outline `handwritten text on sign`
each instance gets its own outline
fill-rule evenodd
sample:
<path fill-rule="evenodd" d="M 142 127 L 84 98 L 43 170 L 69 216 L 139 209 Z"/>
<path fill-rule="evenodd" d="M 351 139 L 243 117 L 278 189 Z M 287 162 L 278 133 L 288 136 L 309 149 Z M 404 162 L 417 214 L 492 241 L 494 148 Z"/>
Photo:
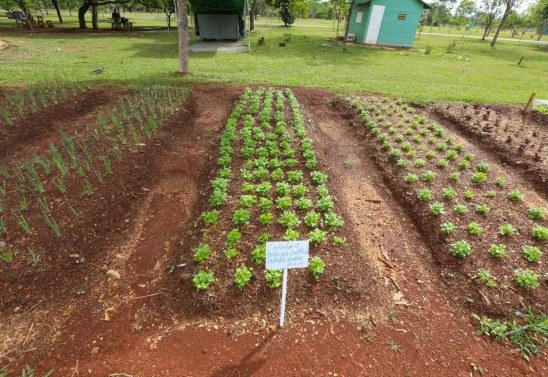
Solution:
<path fill-rule="evenodd" d="M 273 242 L 266 242 L 266 269 L 280 269 L 301 268 L 305 268 L 308 266 L 309 252 L 309 240 L 303 241 Z"/>

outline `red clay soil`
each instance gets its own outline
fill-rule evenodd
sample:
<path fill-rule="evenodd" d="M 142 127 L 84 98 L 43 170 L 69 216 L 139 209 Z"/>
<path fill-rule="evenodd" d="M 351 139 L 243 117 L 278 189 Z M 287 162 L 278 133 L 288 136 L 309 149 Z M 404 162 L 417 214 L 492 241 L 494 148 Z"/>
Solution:
<path fill-rule="evenodd" d="M 548 117 L 534 114 L 523 116 L 519 108 L 494 105 L 484 105 L 473 104 L 461 106 L 434 106 L 426 109 L 430 116 L 434 116 L 447 127 L 461 135 L 467 137 L 469 141 L 497 157 L 503 163 L 517 168 L 524 179 L 530 181 L 544 198 L 548 198 Z"/>
<path fill-rule="evenodd" d="M 290 288 L 288 299 L 287 328 L 276 330 L 278 310 L 274 297 L 272 305 L 247 306 L 236 315 L 222 316 L 212 308 L 199 307 L 183 288 L 179 256 L 188 241 L 187 234 L 204 205 L 201 197 L 214 166 L 220 130 L 243 88 L 196 85 L 184 106 L 146 147 L 122 166 L 117 166 L 111 181 L 100 194 L 106 200 L 92 204 L 87 209 L 88 231 L 79 223 L 62 245 L 50 245 L 49 253 L 62 254 L 48 270 L 6 279 L 6 269 L 1 270 L 0 344 L 16 345 L 7 355 L 0 353 L 0 365 L 8 365 L 11 375 L 18 375 L 25 364 L 34 365 L 38 376 L 53 368 L 55 376 L 378 376 L 407 376 L 474 375 L 470 364 L 475 363 L 487 375 L 500 376 L 547 375 L 546 359 L 535 359 L 530 365 L 505 346 L 476 336 L 469 309 L 442 281 L 430 248 L 383 179 L 380 170 L 352 123 L 331 104 L 331 93 L 308 89 L 296 90 L 322 166 L 331 174 L 330 188 L 345 219 L 354 245 L 341 253 L 340 267 L 346 281 L 366 286 L 361 306 L 348 305 L 356 299 L 348 285 L 343 284 L 339 300 L 328 303 L 315 302 L 313 296 L 325 300 L 325 294 L 317 291 L 303 292 Z M 79 265 L 66 255 L 76 249 L 86 258 Z M 357 254 L 350 265 L 344 262 L 350 250 Z"/>

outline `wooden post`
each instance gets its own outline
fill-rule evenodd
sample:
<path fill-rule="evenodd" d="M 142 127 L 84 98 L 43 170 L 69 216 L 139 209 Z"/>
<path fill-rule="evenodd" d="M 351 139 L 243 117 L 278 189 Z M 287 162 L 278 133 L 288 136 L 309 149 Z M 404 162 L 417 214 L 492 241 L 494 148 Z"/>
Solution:
<path fill-rule="evenodd" d="M 523 111 L 522 112 L 523 114 L 527 114 L 529 112 L 532 105 L 534 98 L 535 100 L 536 94 L 537 93 L 532 93 L 532 94 Z"/>

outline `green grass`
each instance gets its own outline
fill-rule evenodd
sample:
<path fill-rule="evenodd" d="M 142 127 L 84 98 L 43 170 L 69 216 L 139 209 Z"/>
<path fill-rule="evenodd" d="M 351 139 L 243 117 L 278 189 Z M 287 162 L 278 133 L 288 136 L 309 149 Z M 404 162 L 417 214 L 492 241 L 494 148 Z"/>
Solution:
<path fill-rule="evenodd" d="M 342 46 L 333 41 L 335 34 L 331 23 L 324 20 L 299 20 L 294 27 L 266 26 L 260 21 L 252 37 L 252 51 L 248 53 L 218 52 L 190 53 L 190 66 L 192 75 L 184 80 L 192 82 L 213 82 L 299 86 L 325 88 L 345 93 L 376 92 L 400 96 L 415 102 L 430 102 L 450 100 L 502 103 L 524 103 L 533 91 L 540 98 L 548 98 L 548 84 L 541 77 L 548 77 L 548 45 L 519 44 L 500 40 L 495 49 L 490 48 L 487 41 L 466 39 L 463 48 L 458 44 L 454 53 L 446 53 L 446 47 L 454 38 L 422 34 L 412 50 L 387 50 L 356 45 Z M 16 86 L 56 79 L 79 81 L 129 82 L 139 84 L 162 81 L 181 80 L 173 75 L 177 67 L 177 32 L 164 30 L 148 32 L 135 30 L 130 33 L 123 32 L 101 33 L 6 33 L 3 38 L 16 47 L 0 52 L 1 75 L 0 85 Z M 151 24 L 165 21 L 162 14 L 149 14 Z M 277 47 L 286 32 L 292 36 L 286 47 Z M 100 67 L 105 68 L 105 74 L 93 75 L 90 71 Z M 257 46 L 257 39 L 265 37 L 266 46 Z M 425 46 L 433 47 L 432 54 L 424 55 Z M 517 67 L 517 61 L 524 55 L 524 65 Z"/>

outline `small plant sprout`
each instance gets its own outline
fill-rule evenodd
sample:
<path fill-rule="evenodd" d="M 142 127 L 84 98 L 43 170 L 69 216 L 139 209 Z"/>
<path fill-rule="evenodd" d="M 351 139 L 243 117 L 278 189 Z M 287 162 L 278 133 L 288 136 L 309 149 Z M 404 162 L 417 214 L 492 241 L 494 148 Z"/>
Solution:
<path fill-rule="evenodd" d="M 527 245 L 522 247 L 522 254 L 523 258 L 530 262 L 535 262 L 539 261 L 543 254 L 540 248 L 535 246 L 534 246 Z"/>
<path fill-rule="evenodd" d="M 429 211 L 431 215 L 436 216 L 440 216 L 446 213 L 445 212 L 445 211 L 443 203 L 437 202 L 436 202 L 429 205 Z"/>
<path fill-rule="evenodd" d="M 394 341 L 392 340 L 388 341 L 389 348 L 394 352 L 401 352 L 401 346 Z"/>
<path fill-rule="evenodd" d="M 232 229 L 227 235 L 227 240 L 225 243 L 227 247 L 235 247 L 236 245 L 240 240 L 242 236 L 241 232 L 237 229 Z"/>
<path fill-rule="evenodd" d="M 515 269 L 514 272 L 514 277 L 517 284 L 521 287 L 530 290 L 537 289 L 540 285 L 538 281 L 539 277 L 540 276 L 533 271 L 529 269 Z"/>
<path fill-rule="evenodd" d="M 475 193 L 471 190 L 466 190 L 464 193 L 464 199 L 467 200 L 471 200 L 475 197 Z"/>
<path fill-rule="evenodd" d="M 347 241 L 346 238 L 338 236 L 333 236 L 332 241 L 332 245 L 335 246 L 339 247 L 343 247 L 347 245 Z"/>
<path fill-rule="evenodd" d="M 234 282 L 239 289 L 243 289 L 248 284 L 251 279 L 253 275 L 250 269 L 246 267 L 240 267 L 236 269 L 234 276 Z"/>
<path fill-rule="evenodd" d="M 269 288 L 277 288 L 281 286 L 282 284 L 282 271 L 280 270 L 267 270 L 265 273 L 265 279 Z"/>
<path fill-rule="evenodd" d="M 418 181 L 418 176 L 415 174 L 410 174 L 412 173 L 405 175 L 405 182 L 409 184 L 410 184 L 414 183 Z"/>
<path fill-rule="evenodd" d="M 489 250 L 489 253 L 492 257 L 497 258 L 502 258 L 507 256 L 507 249 L 506 245 L 502 244 L 498 244 L 496 245 L 492 245 Z"/>
<path fill-rule="evenodd" d="M 499 233 L 504 236 L 512 236 L 517 234 L 517 229 L 512 225 L 508 223 L 504 224 L 499 227 Z"/>
<path fill-rule="evenodd" d="M 475 184 L 479 184 L 484 183 L 487 179 L 487 173 L 476 171 L 478 172 L 473 173 L 471 180 L 471 182 Z"/>
<path fill-rule="evenodd" d="M 299 232 L 293 229 L 287 229 L 284 234 L 283 239 L 286 241 L 297 241 L 300 237 L 300 236 Z"/>
<path fill-rule="evenodd" d="M 437 163 L 437 166 L 441 169 L 446 169 L 449 164 L 448 160 L 444 159 L 439 159 Z"/>
<path fill-rule="evenodd" d="M 483 227 L 477 222 L 473 221 L 474 222 L 469 223 L 467 227 L 467 230 L 469 234 L 474 235 L 481 235 L 484 231 Z"/>
<path fill-rule="evenodd" d="M 415 167 L 417 168 L 421 168 L 425 166 L 426 164 L 426 162 L 422 159 L 417 159 L 414 164 Z"/>
<path fill-rule="evenodd" d="M 484 162 L 481 162 L 477 165 L 476 170 L 478 172 L 482 172 L 488 174 L 490 170 L 490 165 Z"/>
<path fill-rule="evenodd" d="M 453 172 L 449 174 L 448 179 L 451 181 L 459 181 L 460 175 L 461 174 L 457 172 Z"/>
<path fill-rule="evenodd" d="M 428 189 L 420 189 L 417 194 L 417 198 L 421 201 L 429 201 L 431 200 L 433 196 L 431 191 Z"/>
<path fill-rule="evenodd" d="M 541 220 L 545 218 L 547 212 L 545 208 L 541 207 L 533 207 L 529 209 L 528 214 L 529 219 L 534 220 Z"/>
<path fill-rule="evenodd" d="M 487 191 L 484 195 L 488 198 L 492 198 L 496 197 L 496 191 L 492 190 Z"/>
<path fill-rule="evenodd" d="M 508 194 L 508 197 L 511 201 L 516 202 L 522 201 L 524 196 L 519 190 L 515 189 Z"/>
<path fill-rule="evenodd" d="M 532 233 L 532 237 L 536 240 L 541 242 L 546 241 L 548 240 L 548 227 L 543 226 L 536 224 L 533 228 Z"/>
<path fill-rule="evenodd" d="M 457 241 L 451 245 L 451 254 L 456 257 L 461 258 L 465 258 L 468 256 L 472 253 L 472 248 L 470 244 L 468 242 L 464 241 Z"/>
<path fill-rule="evenodd" d="M 494 182 L 498 187 L 503 187 L 505 185 L 506 181 L 507 180 L 503 177 L 497 177 Z"/>
<path fill-rule="evenodd" d="M 453 200 L 457 195 L 457 194 L 456 190 L 450 187 L 448 188 L 444 188 L 443 191 L 443 198 L 446 200 Z"/>
<path fill-rule="evenodd" d="M 458 167 L 461 170 L 467 170 L 470 166 L 470 162 L 466 160 L 463 160 L 459 162 Z"/>
<path fill-rule="evenodd" d="M 426 171 L 426 172 L 422 174 L 422 177 L 423 181 L 427 182 L 431 182 L 434 181 L 435 177 L 436 177 L 436 173 L 435 173 L 431 171 Z"/>
<path fill-rule="evenodd" d="M 452 223 L 448 221 L 445 222 L 440 225 L 440 232 L 443 234 L 448 235 L 454 232 L 455 228 L 455 225 Z"/>
<path fill-rule="evenodd" d="M 401 168 L 406 168 L 408 166 L 409 162 L 408 160 L 404 158 L 400 158 L 397 162 L 397 166 Z"/>
<path fill-rule="evenodd" d="M 481 285 L 487 285 L 488 287 L 492 287 L 496 286 L 495 278 L 491 275 L 490 271 L 486 269 L 480 268 L 477 273 L 475 277 L 476 282 Z"/>
<path fill-rule="evenodd" d="M 323 273 L 324 273 L 325 267 L 325 262 L 318 256 L 317 256 L 313 258 L 312 259 L 309 264 L 309 269 L 312 275 L 315 280 L 318 280 Z"/>
<path fill-rule="evenodd" d="M 239 253 L 237 249 L 235 248 L 229 248 L 224 251 L 224 254 L 227 260 L 229 260 L 229 261 L 235 258 Z"/>
<path fill-rule="evenodd" d="M 476 213 L 479 213 L 485 216 L 489 214 L 490 210 L 490 206 L 489 205 L 484 203 L 485 204 L 480 204 L 476 205 L 475 210 Z"/>
<path fill-rule="evenodd" d="M 31 247 L 27 248 L 27 257 L 28 261 L 31 266 L 35 266 L 38 264 L 40 257 Z"/>
<path fill-rule="evenodd" d="M 197 291 L 200 291 L 207 290 L 211 284 L 214 280 L 214 273 L 201 270 L 194 275 L 193 279 L 193 283 Z"/>

